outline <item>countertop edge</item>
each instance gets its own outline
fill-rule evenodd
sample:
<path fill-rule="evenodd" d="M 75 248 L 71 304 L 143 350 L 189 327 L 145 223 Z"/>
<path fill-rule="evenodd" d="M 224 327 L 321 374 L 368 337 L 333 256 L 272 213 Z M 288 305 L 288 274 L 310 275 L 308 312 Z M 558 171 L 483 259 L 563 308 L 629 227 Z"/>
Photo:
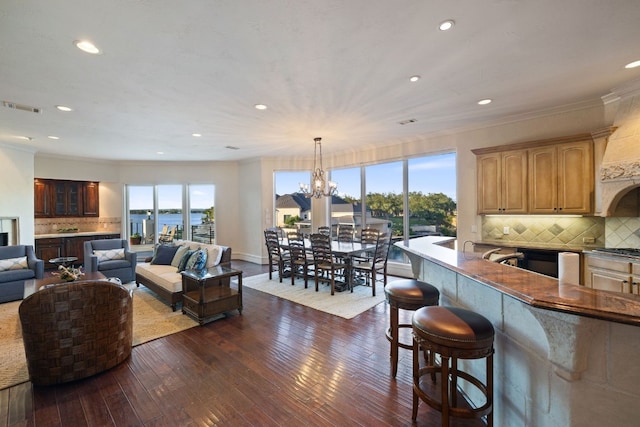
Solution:
<path fill-rule="evenodd" d="M 401 249 L 435 263 L 536 308 L 561 312 L 636 326 L 640 326 L 640 296 L 623 294 L 614 292 L 596 290 L 579 285 L 561 284 L 554 278 L 514 267 L 494 263 L 481 259 L 481 253 L 464 253 L 438 245 L 448 240 L 436 237 L 423 237 L 409 240 L 408 247 L 403 241 L 394 244 Z M 509 278 L 510 283 L 503 282 L 505 277 Z"/>
<path fill-rule="evenodd" d="M 81 232 L 59 233 L 41 234 L 33 236 L 35 240 L 47 238 L 55 238 L 72 237 L 76 237 L 105 235 L 109 235 L 116 234 L 120 235 L 120 231 L 96 231 L 94 232 Z"/>

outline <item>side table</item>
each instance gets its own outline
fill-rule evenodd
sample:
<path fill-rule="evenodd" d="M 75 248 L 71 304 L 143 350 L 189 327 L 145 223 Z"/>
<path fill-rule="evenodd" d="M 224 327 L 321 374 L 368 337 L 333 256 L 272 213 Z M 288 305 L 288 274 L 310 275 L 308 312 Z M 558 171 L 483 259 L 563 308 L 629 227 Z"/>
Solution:
<path fill-rule="evenodd" d="M 242 271 L 224 266 L 216 266 L 208 269 L 182 271 L 182 277 L 183 295 L 182 312 L 198 321 L 200 325 L 217 318 L 221 314 L 237 309 L 242 315 Z M 231 277 L 237 277 L 237 288 L 232 288 Z"/>

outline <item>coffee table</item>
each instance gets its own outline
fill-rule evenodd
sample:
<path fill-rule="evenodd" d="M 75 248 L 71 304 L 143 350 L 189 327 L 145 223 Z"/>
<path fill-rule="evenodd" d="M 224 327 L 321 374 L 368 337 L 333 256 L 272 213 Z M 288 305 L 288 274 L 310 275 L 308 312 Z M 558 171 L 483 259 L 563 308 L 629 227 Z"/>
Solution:
<path fill-rule="evenodd" d="M 43 288 L 49 286 L 58 284 L 69 283 L 69 282 L 63 280 L 56 276 L 52 276 L 41 279 L 32 279 L 24 281 L 24 292 L 23 299 Z M 106 276 L 100 272 L 89 272 L 85 273 L 79 281 L 106 280 Z"/>

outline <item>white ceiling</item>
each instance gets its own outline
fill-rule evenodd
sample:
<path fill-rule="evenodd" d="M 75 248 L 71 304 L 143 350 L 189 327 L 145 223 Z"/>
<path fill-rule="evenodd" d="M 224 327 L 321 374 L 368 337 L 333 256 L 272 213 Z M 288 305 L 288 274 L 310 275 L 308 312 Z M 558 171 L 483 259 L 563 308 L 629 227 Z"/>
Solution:
<path fill-rule="evenodd" d="M 41 108 L 40 114 L 0 107 L 0 142 L 35 148 L 38 152 L 116 160 L 234 160 L 266 156 L 311 156 L 314 136 L 322 137 L 324 154 L 411 141 L 446 130 L 475 127 L 568 105 L 595 102 L 621 84 L 640 77 L 640 68 L 624 69 L 625 64 L 640 59 L 640 0 L 203 0 L 64 0 L 1 0 L 0 5 L 0 99 Z M 100 55 L 88 55 L 75 47 L 73 41 L 88 38 L 104 52 Z M 448 18 L 457 22 L 451 31 L 441 32 L 437 25 Z M 62 103 L 75 111 L 65 114 L 54 108 Z M 486 97 L 495 100 L 485 107 L 475 103 Z M 419 82 L 409 83 L 410 75 L 421 75 Z M 268 110 L 260 111 L 253 106 L 266 103 Z M 402 126 L 398 122 L 415 118 L 416 122 Z M 32 137 L 32 141 L 19 140 L 18 136 Z"/>

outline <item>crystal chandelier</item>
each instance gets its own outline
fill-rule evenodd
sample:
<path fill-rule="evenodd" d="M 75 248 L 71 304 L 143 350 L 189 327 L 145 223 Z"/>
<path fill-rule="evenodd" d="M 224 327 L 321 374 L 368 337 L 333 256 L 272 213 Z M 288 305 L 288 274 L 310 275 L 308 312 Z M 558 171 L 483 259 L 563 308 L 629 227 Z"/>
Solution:
<path fill-rule="evenodd" d="M 322 157 L 321 138 L 319 137 L 313 139 L 315 143 L 314 156 L 314 170 L 311 181 L 311 185 L 300 183 L 300 191 L 308 198 L 314 197 L 319 198 L 323 196 L 327 197 L 332 196 L 337 192 L 337 184 L 333 181 L 326 181 L 322 164 Z"/>

